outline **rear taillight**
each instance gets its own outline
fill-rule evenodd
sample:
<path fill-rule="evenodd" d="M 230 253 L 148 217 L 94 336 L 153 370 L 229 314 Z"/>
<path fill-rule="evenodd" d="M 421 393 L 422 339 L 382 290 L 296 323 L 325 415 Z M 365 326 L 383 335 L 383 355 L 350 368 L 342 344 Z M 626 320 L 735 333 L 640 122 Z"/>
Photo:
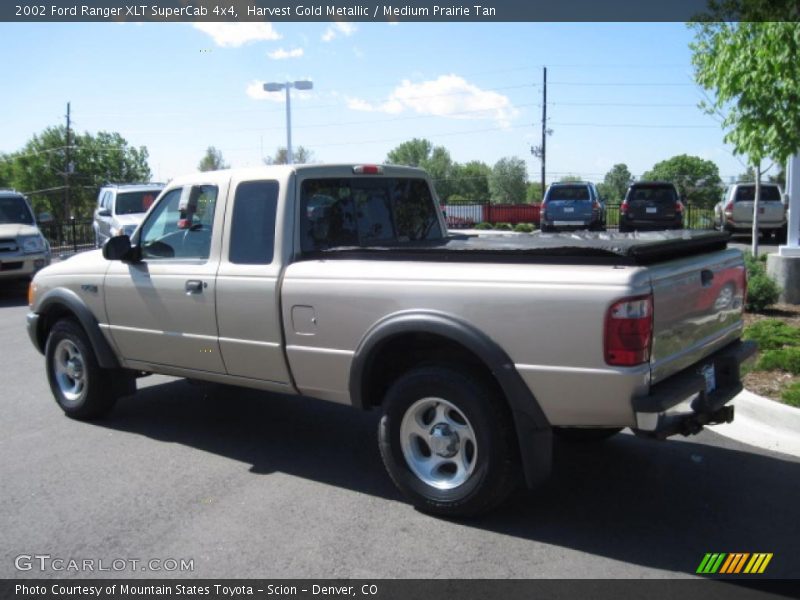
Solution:
<path fill-rule="evenodd" d="M 544 217 L 546 213 L 546 203 L 542 202 L 542 203 L 540 206 L 540 219 L 544 218 Z"/>
<path fill-rule="evenodd" d="M 731 201 L 725 206 L 724 211 L 724 212 L 727 217 L 731 217 L 733 213 L 733 202 Z"/>
<path fill-rule="evenodd" d="M 653 302 L 652 295 L 645 295 L 625 298 L 614 303 L 607 311 L 605 322 L 604 351 L 606 364 L 617 366 L 633 366 L 649 362 L 650 357 L 653 321 Z"/>
<path fill-rule="evenodd" d="M 601 206 L 599 202 L 595 201 L 593 204 L 593 208 L 595 211 L 599 211 L 601 210 Z"/>
<path fill-rule="evenodd" d="M 628 202 L 624 201 L 620 206 L 620 213 L 624 215 L 625 214 L 626 214 L 629 208 Z"/>
<path fill-rule="evenodd" d="M 684 211 L 684 207 L 682 203 L 679 201 L 677 201 L 675 205 L 675 212 L 680 214 L 681 213 Z"/>

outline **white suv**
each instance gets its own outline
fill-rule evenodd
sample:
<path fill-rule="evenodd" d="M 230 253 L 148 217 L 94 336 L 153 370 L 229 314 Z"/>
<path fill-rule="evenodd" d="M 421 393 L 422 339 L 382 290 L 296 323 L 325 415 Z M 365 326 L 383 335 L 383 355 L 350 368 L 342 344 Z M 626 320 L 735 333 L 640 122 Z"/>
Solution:
<path fill-rule="evenodd" d="M 37 221 L 25 196 L 16 191 L 3 189 L 0 193 L 0 280 L 31 278 L 39 270 L 50 264 L 51 258 L 50 246 L 37 226 Z M 53 220 L 48 214 L 42 213 L 38 222 L 45 223 Z"/>
<path fill-rule="evenodd" d="M 142 221 L 145 214 L 163 189 L 164 185 L 159 183 L 150 183 L 146 184 L 117 184 L 104 186 L 100 191 L 98 197 L 98 204 L 94 214 L 93 228 L 95 236 L 95 245 L 100 248 L 109 238 L 119 235 L 131 235 Z"/>

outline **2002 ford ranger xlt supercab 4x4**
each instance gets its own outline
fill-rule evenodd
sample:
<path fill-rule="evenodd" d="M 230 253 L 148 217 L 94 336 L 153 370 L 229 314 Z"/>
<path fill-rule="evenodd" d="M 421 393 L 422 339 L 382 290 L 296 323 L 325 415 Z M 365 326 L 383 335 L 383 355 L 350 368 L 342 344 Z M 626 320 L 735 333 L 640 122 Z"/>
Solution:
<path fill-rule="evenodd" d="M 474 515 L 498 505 L 522 480 L 533 487 L 550 473 L 552 432 L 580 438 L 605 438 L 626 427 L 653 439 L 698 432 L 705 424 L 727 422 L 734 416 L 729 401 L 741 388 L 739 366 L 756 348 L 740 339 L 747 280 L 741 252 L 727 248 L 727 234 L 719 232 L 582 233 L 494 238 L 449 235 L 428 174 L 413 168 L 365 165 L 304 165 L 200 173 L 174 180 L 163 190 L 132 237 L 112 237 L 101 250 L 83 253 L 40 271 L 31 285 L 28 329 L 34 345 L 46 356 L 46 373 L 56 401 L 69 417 L 88 420 L 109 411 L 117 398 L 135 393 L 137 376 L 157 373 L 311 397 L 366 409 L 380 408 L 379 447 L 392 481 L 421 509 L 438 515 Z"/>

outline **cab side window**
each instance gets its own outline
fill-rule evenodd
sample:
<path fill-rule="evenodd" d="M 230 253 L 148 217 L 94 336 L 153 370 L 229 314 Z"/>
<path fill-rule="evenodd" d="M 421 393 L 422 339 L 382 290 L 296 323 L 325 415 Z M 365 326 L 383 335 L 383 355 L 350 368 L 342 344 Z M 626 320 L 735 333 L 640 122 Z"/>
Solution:
<path fill-rule="evenodd" d="M 273 261 L 274 249 L 276 215 L 279 185 L 277 181 L 253 181 L 240 183 L 237 187 L 235 195 L 230 238 L 229 261 L 235 264 L 269 264 Z"/>
<path fill-rule="evenodd" d="M 218 191 L 217 186 L 201 185 L 171 190 L 165 195 L 151 213 L 142 227 L 139 242 L 143 259 L 209 259 L 214 216 Z"/>

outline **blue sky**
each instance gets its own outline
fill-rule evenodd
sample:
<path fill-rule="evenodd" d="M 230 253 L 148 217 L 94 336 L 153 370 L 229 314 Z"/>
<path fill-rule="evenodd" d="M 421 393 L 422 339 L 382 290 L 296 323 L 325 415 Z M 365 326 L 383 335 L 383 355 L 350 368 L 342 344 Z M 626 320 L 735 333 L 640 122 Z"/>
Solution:
<path fill-rule="evenodd" d="M 692 34 L 682 23 L 566 24 L 363 23 L 121 24 L 112 23 L 0 24 L 0 54 L 4 59 L 5 92 L 0 99 L 0 152 L 17 151 L 33 133 L 63 121 L 66 102 L 70 100 L 76 131 L 118 130 L 131 144 L 148 146 L 154 178 L 162 181 L 194 170 L 208 145 L 217 146 L 231 166 L 254 166 L 286 142 L 284 95 L 259 92 L 262 81 L 312 79 L 314 91 L 292 96 L 293 146 L 305 145 L 319 162 L 382 162 L 390 149 L 411 137 L 424 137 L 447 148 L 455 161 L 481 160 L 490 164 L 507 155 L 525 159 L 531 180 L 539 180 L 540 162 L 529 153 L 540 137 L 542 65 L 548 65 L 548 125 L 554 132 L 548 139 L 548 181 L 572 173 L 598 182 L 612 165 L 624 161 L 637 176 L 659 161 L 684 152 L 716 161 L 724 181 L 746 170 L 724 142 L 719 123 L 696 107 L 704 95 L 692 81 L 689 44 Z"/>

